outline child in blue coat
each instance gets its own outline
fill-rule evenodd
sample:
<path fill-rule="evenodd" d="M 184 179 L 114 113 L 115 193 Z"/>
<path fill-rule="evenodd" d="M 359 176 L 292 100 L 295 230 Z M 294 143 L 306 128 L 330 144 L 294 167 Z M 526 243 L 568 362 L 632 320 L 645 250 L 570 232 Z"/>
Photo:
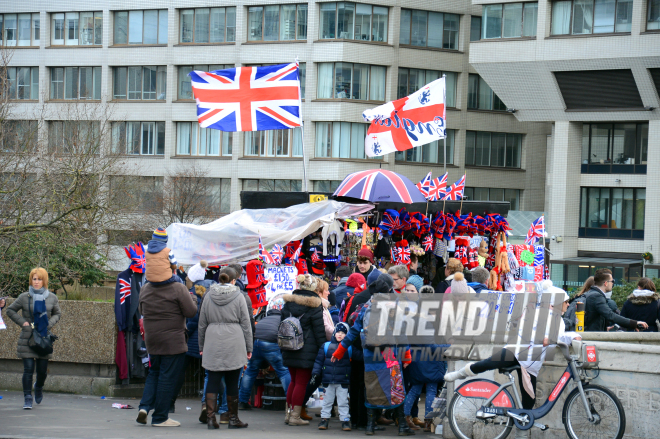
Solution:
<path fill-rule="evenodd" d="M 351 372 L 351 349 L 342 356 L 338 361 L 332 362 L 332 357 L 341 342 L 350 330 L 347 324 L 342 321 L 336 324 L 331 341 L 324 344 L 319 350 L 312 373 L 312 380 L 316 382 L 320 382 L 326 390 L 321 411 L 321 421 L 319 424 L 319 430 L 326 430 L 328 426 L 333 404 L 336 396 L 340 419 L 342 422 L 342 430 L 351 432 L 348 396 L 348 390 Z"/>

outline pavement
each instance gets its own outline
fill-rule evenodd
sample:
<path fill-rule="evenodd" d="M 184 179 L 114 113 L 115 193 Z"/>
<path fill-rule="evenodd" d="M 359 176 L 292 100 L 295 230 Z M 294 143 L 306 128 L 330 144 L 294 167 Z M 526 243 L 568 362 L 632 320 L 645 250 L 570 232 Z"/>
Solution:
<path fill-rule="evenodd" d="M 343 432 L 337 418 L 332 419 L 328 430 L 324 431 L 318 430 L 317 425 L 320 419 L 315 417 L 309 426 L 290 427 L 284 424 L 284 412 L 255 409 L 248 411 L 239 411 L 239 416 L 243 422 L 250 423 L 247 429 L 228 430 L 225 424 L 218 430 L 208 430 L 206 425 L 198 422 L 201 407 L 200 400 L 180 399 L 176 401 L 176 413 L 169 415 L 173 419 L 181 422 L 181 426 L 174 428 L 155 428 L 150 425 L 151 417 L 148 418 L 147 425 L 137 424 L 135 420 L 138 413 L 139 400 L 127 398 L 102 398 L 97 396 L 45 393 L 42 403 L 31 410 L 22 410 L 23 398 L 22 392 L 8 391 L 0 391 L 0 438 L 22 439 L 43 438 L 93 438 L 97 439 L 128 438 L 144 439 L 153 438 L 224 438 L 294 439 L 297 435 L 300 439 L 321 438 L 328 439 L 337 435 L 344 437 L 364 437 L 364 431 Z M 376 432 L 376 436 L 385 437 L 397 436 L 398 428 L 389 425 L 385 431 Z M 112 409 L 112 403 L 130 404 L 134 409 Z M 417 438 L 441 437 L 419 431 L 415 432 Z M 311 409 L 308 413 L 318 413 L 321 409 Z"/>

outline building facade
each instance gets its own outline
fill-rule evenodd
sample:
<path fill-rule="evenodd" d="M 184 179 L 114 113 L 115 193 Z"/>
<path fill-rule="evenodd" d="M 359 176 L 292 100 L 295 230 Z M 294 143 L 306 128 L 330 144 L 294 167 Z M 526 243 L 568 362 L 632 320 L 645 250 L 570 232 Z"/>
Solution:
<path fill-rule="evenodd" d="M 556 1 L 541 0 L 533 3 L 484 1 L 474 0 L 473 4 L 482 6 L 484 19 L 479 42 L 471 45 L 470 63 L 522 122 L 552 121 L 552 136 L 547 151 L 545 210 L 548 216 L 549 234 L 555 236 L 550 248 L 553 253 L 552 279 L 569 287 L 577 287 L 598 267 L 611 267 L 618 282 L 624 279 L 635 280 L 642 274 L 642 253 L 660 251 L 660 189 L 654 181 L 654 166 L 660 162 L 660 4 L 657 0 L 611 1 L 592 0 Z M 658 276 L 657 265 L 646 265 L 646 275 Z M 524 33 L 526 26 L 532 22 L 537 31 L 534 35 Z"/>
<path fill-rule="evenodd" d="M 72 101 L 111 103 L 118 121 L 112 125 L 112 142 L 129 160 L 141 163 L 147 193 L 158 193 L 168 175 L 192 165 L 205 168 L 221 215 L 240 208 L 240 190 L 298 190 L 331 191 L 350 172 L 379 167 L 403 174 L 417 182 L 431 170 L 441 176 L 444 158 L 442 141 L 376 160 L 364 157 L 364 137 L 368 126 L 361 118 L 362 111 L 411 93 L 444 73 L 447 79 L 447 165 L 450 183 L 467 174 L 467 194 L 471 199 L 509 200 L 513 209 L 542 210 L 544 205 L 546 146 L 551 124 L 518 121 L 467 62 L 482 8 L 467 1 L 423 2 L 416 0 L 387 0 L 380 2 L 201 1 L 189 0 L 132 2 L 120 0 L 93 6 L 88 2 L 36 0 L 23 5 L 2 1 L 2 43 L 13 50 L 9 73 L 17 103 L 17 114 L 43 104 L 57 113 L 58 107 Z M 302 112 L 305 130 L 227 133 L 198 128 L 189 78 L 189 71 L 293 62 L 299 60 L 303 82 Z M 56 136 L 58 120 L 52 120 L 42 136 Z"/>

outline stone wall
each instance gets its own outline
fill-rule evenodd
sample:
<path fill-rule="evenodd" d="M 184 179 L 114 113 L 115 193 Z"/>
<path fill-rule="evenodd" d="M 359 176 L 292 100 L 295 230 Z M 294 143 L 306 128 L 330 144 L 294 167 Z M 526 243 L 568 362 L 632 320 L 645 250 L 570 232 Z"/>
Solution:
<path fill-rule="evenodd" d="M 60 338 L 55 342 L 53 357 L 49 364 L 48 377 L 45 387 L 45 391 L 106 395 L 110 396 L 116 379 L 115 355 L 117 334 L 113 303 L 84 301 L 59 301 L 62 314 L 61 321 L 51 331 Z M 2 389 L 21 390 L 22 361 L 16 357 L 16 348 L 20 328 L 6 316 L 6 306 L 1 313 L 8 329 L 0 331 L 0 385 Z M 8 299 L 8 306 L 14 299 Z"/>
<path fill-rule="evenodd" d="M 657 427 L 657 421 L 660 411 L 660 333 L 584 333 L 582 339 L 597 346 L 600 358 L 599 372 L 592 371 L 588 373 L 599 376 L 591 382 L 607 387 L 617 395 L 623 405 L 626 416 L 625 439 L 660 438 L 660 431 Z M 566 362 L 559 353 L 552 362 L 546 362 L 540 372 L 537 383 L 537 400 L 535 408 L 543 404 L 566 368 Z M 542 432 L 537 428 L 531 428 L 531 439 L 567 437 L 561 418 L 564 401 L 575 386 L 572 381 L 565 390 L 551 412 L 545 417 L 537 421 L 550 427 L 550 431 Z M 484 345 L 471 346 L 471 358 L 487 358 L 492 352 L 492 346 Z M 508 378 L 494 371 L 479 375 L 504 383 Z M 455 438 L 445 417 L 443 432 L 444 438 Z M 465 361 L 449 361 L 450 372 L 464 366 Z M 449 401 L 453 393 L 454 385 L 448 383 Z"/>

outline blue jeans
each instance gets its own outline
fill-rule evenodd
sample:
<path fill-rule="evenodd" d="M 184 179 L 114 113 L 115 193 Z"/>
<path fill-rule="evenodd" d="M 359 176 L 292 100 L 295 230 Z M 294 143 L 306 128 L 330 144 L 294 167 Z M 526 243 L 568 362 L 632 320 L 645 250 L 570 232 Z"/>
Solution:
<path fill-rule="evenodd" d="M 221 405 L 218 403 L 219 408 L 218 409 L 218 413 L 221 414 L 228 412 L 227 399 L 226 391 L 226 387 L 224 387 L 223 394 L 218 396 L 218 402 L 222 399 Z M 205 404 L 206 398 L 206 394 L 208 382 L 208 370 L 206 370 L 205 373 L 204 388 L 201 402 Z M 224 385 L 224 377 L 222 380 Z"/>
<path fill-rule="evenodd" d="M 184 371 L 185 353 L 174 355 L 150 355 L 151 366 L 146 380 L 142 398 L 138 407 L 148 412 L 153 406 L 152 424 L 159 424 L 167 420 L 170 407 L 180 376 Z"/>
<path fill-rule="evenodd" d="M 414 384 L 404 399 L 404 413 L 407 417 L 411 415 L 411 410 L 421 394 L 424 384 Z M 425 413 L 425 418 L 432 410 L 432 404 L 437 392 L 437 387 L 439 383 L 426 383 Z"/>
<path fill-rule="evenodd" d="M 263 367 L 264 363 L 268 363 L 273 367 L 283 386 L 285 395 L 287 391 L 291 380 L 289 370 L 283 364 L 282 355 L 279 347 L 277 343 L 262 341 L 264 340 L 255 340 L 251 359 L 248 363 L 247 368 L 241 381 L 239 392 L 239 402 L 248 403 L 250 398 L 253 384 L 258 374 L 259 370 Z"/>

